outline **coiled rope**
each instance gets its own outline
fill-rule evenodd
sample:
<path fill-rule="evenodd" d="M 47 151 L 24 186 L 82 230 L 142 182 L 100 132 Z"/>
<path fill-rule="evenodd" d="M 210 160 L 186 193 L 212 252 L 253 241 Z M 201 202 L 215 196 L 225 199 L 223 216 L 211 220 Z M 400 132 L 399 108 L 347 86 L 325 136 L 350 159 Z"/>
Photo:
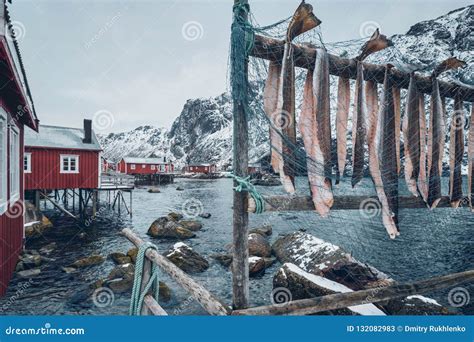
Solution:
<path fill-rule="evenodd" d="M 264 202 L 263 198 L 257 190 L 255 186 L 250 182 L 250 176 L 245 177 L 245 178 L 237 176 L 231 173 L 231 177 L 239 184 L 237 186 L 233 188 L 234 190 L 238 192 L 247 191 L 255 201 L 256 207 L 255 214 L 259 214 L 264 212 Z"/>
<path fill-rule="evenodd" d="M 146 257 L 145 254 L 148 249 L 153 249 L 157 252 L 157 247 L 153 244 L 146 242 L 139 247 L 136 260 L 135 268 L 134 283 L 132 293 L 129 313 L 132 315 L 140 315 L 142 310 L 144 298 L 147 293 L 152 289 L 153 296 L 157 302 L 158 301 L 159 291 L 159 280 L 158 267 L 152 262 L 152 266 L 149 280 L 142 292 L 141 292 L 144 267 L 144 262 Z"/>

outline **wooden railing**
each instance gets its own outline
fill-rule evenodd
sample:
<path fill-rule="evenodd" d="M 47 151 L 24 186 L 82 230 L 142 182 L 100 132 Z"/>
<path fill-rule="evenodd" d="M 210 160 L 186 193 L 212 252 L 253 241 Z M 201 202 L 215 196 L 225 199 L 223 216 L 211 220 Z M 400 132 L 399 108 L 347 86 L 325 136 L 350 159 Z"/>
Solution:
<path fill-rule="evenodd" d="M 134 176 L 129 175 L 116 172 L 109 172 L 101 174 L 101 188 L 118 188 L 116 189 L 123 188 L 133 188 L 135 180 Z"/>
<path fill-rule="evenodd" d="M 162 255 L 150 248 L 145 255 L 144 269 L 142 281 L 143 287 L 148 282 L 153 263 L 166 273 L 180 285 L 211 315 L 305 315 L 370 303 L 375 303 L 425 293 L 433 292 L 464 283 L 472 283 L 474 279 L 474 270 L 451 274 L 418 281 L 411 283 L 395 284 L 374 289 L 368 289 L 345 293 L 339 293 L 307 299 L 294 300 L 284 304 L 259 306 L 246 309 L 236 310 L 232 309 Z M 150 293 L 145 296 L 141 315 L 168 315 L 165 311 Z M 145 242 L 126 227 L 121 233 L 138 248 Z"/>

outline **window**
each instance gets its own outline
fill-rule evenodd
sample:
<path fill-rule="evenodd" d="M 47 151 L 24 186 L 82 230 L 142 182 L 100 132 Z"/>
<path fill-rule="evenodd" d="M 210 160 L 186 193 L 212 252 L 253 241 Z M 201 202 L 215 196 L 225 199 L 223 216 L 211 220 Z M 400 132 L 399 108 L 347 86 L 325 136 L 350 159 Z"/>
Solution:
<path fill-rule="evenodd" d="M 155 165 L 151 165 L 151 170 L 155 170 Z"/>
<path fill-rule="evenodd" d="M 79 156 L 77 155 L 61 155 L 60 157 L 61 169 L 60 173 L 79 173 Z"/>
<path fill-rule="evenodd" d="M 7 201 L 7 140 L 7 121 L 6 114 L 2 111 L 0 114 L 0 215 L 6 211 Z"/>
<path fill-rule="evenodd" d="M 146 165 L 143 164 L 142 167 L 142 169 L 146 168 Z"/>
<path fill-rule="evenodd" d="M 20 144 L 19 129 L 12 123 L 10 130 L 10 203 L 14 203 L 16 201 L 20 198 Z"/>
<path fill-rule="evenodd" d="M 131 170 L 135 170 L 136 166 L 135 164 L 131 164 L 130 166 Z"/>
<path fill-rule="evenodd" d="M 24 153 L 24 172 L 27 173 L 31 173 L 31 153 Z"/>

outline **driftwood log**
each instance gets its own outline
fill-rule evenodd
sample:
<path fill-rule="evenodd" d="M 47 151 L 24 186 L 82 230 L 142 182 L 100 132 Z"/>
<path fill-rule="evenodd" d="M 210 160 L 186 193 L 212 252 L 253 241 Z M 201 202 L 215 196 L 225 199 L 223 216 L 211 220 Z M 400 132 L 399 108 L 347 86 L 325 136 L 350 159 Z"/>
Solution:
<path fill-rule="evenodd" d="M 283 56 L 284 46 L 284 41 L 260 35 L 255 35 L 254 47 L 250 54 L 251 56 L 268 60 L 281 61 Z M 329 53 L 329 71 L 331 75 L 339 76 L 352 79 L 356 79 L 356 63 L 354 59 L 342 58 Z M 469 102 L 474 102 L 474 87 L 471 87 L 450 82 L 439 81 L 439 86 L 442 97 L 454 98 L 458 91 L 462 99 Z M 313 68 L 316 54 L 316 49 L 307 46 L 294 44 L 294 60 L 295 66 L 308 69 Z M 383 84 L 385 66 L 367 63 L 363 63 L 364 67 L 364 79 L 374 81 Z M 393 79 L 399 88 L 407 89 L 409 84 L 410 74 L 398 70 L 393 67 L 392 72 Z M 432 90 L 432 85 L 431 78 L 426 76 L 415 75 L 415 77 L 419 91 L 426 94 L 431 94 Z"/>
<path fill-rule="evenodd" d="M 340 293 L 319 297 L 292 301 L 285 304 L 271 305 L 255 307 L 244 310 L 234 310 L 231 315 L 305 315 L 314 314 L 319 312 L 344 308 L 369 303 L 373 303 L 425 293 L 437 291 L 453 286 L 474 281 L 474 270 L 464 272 L 456 273 L 444 276 L 436 277 L 411 283 L 394 285 L 346 293 Z"/>
<path fill-rule="evenodd" d="M 276 196 L 263 196 L 264 204 L 264 211 L 310 211 L 315 210 L 311 196 L 299 196 L 280 195 Z M 341 196 L 334 198 L 334 204 L 330 210 L 366 210 L 382 208 L 377 196 Z M 399 199 L 399 209 L 416 209 L 427 208 L 426 204 L 420 197 L 408 196 L 401 196 Z M 443 196 L 438 204 L 437 208 L 443 208 L 451 207 L 449 196 Z M 254 199 L 249 196 L 248 212 L 254 213 L 256 209 L 256 205 Z M 469 202 L 466 197 L 459 206 L 468 206 Z"/>

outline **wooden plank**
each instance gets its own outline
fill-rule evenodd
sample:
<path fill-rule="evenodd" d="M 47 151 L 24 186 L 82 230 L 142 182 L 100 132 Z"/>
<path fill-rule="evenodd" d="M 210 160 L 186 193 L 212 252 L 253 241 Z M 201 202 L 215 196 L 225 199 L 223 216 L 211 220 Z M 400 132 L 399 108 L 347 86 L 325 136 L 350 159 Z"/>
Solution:
<path fill-rule="evenodd" d="M 165 257 L 161 255 L 154 250 L 148 249 L 145 256 L 148 258 L 174 279 L 178 283 L 191 294 L 194 298 L 206 311 L 212 315 L 226 315 L 230 314 L 230 309 L 221 301 L 180 269 L 172 263 Z M 122 230 L 122 234 L 134 244 L 138 247 L 145 242 L 133 233 L 130 229 L 126 228 Z"/>
<path fill-rule="evenodd" d="M 265 204 L 265 211 L 310 211 L 315 210 L 311 196 L 297 196 L 280 195 L 276 196 L 262 196 Z M 334 204 L 330 210 L 367 210 L 377 208 L 381 209 L 381 204 L 376 196 L 339 196 L 334 198 Z M 426 204 L 420 197 L 408 196 L 401 196 L 399 199 L 399 209 L 413 209 L 428 208 Z M 443 196 L 437 208 L 451 208 L 449 196 Z M 254 199 L 249 196 L 248 201 L 248 212 L 255 213 L 256 207 Z M 468 206 L 469 202 L 466 196 L 461 202 L 460 206 Z"/>
<path fill-rule="evenodd" d="M 233 258 L 232 269 L 233 309 L 242 309 L 248 307 L 249 301 L 249 276 L 248 253 L 248 214 L 247 210 L 248 204 L 246 193 L 233 191 Z M 245 103 L 246 99 L 238 98 L 233 98 L 233 172 L 237 176 L 245 178 L 248 173 L 248 125 L 246 109 L 248 103 Z M 248 18 L 248 12 L 242 9 L 238 14 L 241 20 L 246 22 Z M 245 63 L 245 69 L 244 82 L 248 85 L 248 61 L 246 58 Z M 234 0 L 234 5 L 248 6 L 248 0 Z M 242 34 L 243 40 L 239 43 L 245 46 L 245 34 Z M 236 89 L 233 89 L 232 93 L 238 93 Z M 235 179 L 234 187 L 238 186 Z M 237 86 L 242 87 L 239 83 Z"/>
<path fill-rule="evenodd" d="M 291 301 L 283 305 L 273 305 L 263 306 L 242 310 L 233 311 L 232 315 L 307 315 L 325 311 L 339 309 L 362 304 L 373 303 L 441 290 L 446 288 L 464 283 L 472 283 L 474 280 L 474 270 L 473 270 L 432 278 L 411 283 L 393 285 L 385 287 L 380 287 L 364 290 L 346 293 L 340 293 L 314 298 Z"/>
<path fill-rule="evenodd" d="M 147 306 L 152 315 L 159 316 L 165 316 L 169 315 L 167 313 L 159 304 L 153 297 L 154 296 L 147 294 L 144 298 L 144 306 Z"/>
<path fill-rule="evenodd" d="M 149 258 L 145 258 L 143 265 L 142 281 L 140 291 L 139 293 L 142 294 L 144 291 L 151 277 L 152 263 Z M 141 309 L 141 315 L 150 315 L 151 311 L 147 305 L 143 305 Z M 147 294 L 148 295 L 150 294 L 150 290 Z"/>
<path fill-rule="evenodd" d="M 254 47 L 250 54 L 255 57 L 270 60 L 282 61 L 284 42 L 285 41 L 259 35 L 255 35 Z M 356 63 L 354 59 L 348 59 L 329 54 L 329 71 L 331 75 L 340 76 L 352 79 L 356 79 Z M 447 97 L 454 98 L 459 91 L 464 101 L 474 102 L 474 87 L 441 81 L 439 81 L 440 91 L 443 97 Z M 294 44 L 295 66 L 308 69 L 313 67 L 316 54 L 316 49 L 306 46 Z M 363 63 L 364 67 L 364 79 L 373 81 L 383 84 L 385 66 L 367 63 Z M 407 89 L 409 84 L 410 74 L 400 71 L 396 69 L 392 69 L 392 76 L 397 87 Z M 432 88 L 431 78 L 429 77 L 416 74 L 415 77 L 419 91 L 426 94 L 431 94 Z"/>

